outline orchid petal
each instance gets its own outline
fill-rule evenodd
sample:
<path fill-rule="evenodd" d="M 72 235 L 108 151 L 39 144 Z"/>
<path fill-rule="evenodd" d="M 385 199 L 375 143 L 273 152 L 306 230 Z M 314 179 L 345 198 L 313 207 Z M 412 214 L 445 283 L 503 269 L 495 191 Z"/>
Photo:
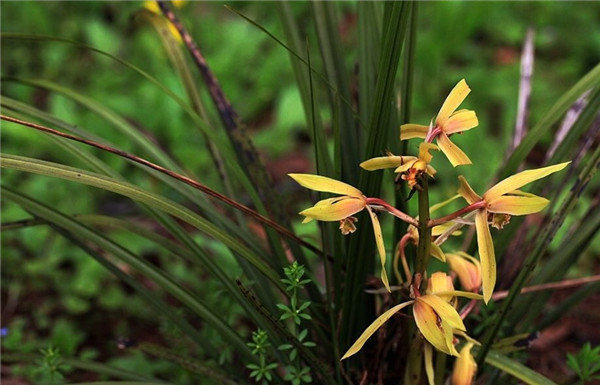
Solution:
<path fill-rule="evenodd" d="M 444 334 L 445 341 L 448 348 L 450 352 L 449 354 L 455 356 L 459 356 L 459 354 L 455 347 L 453 343 L 453 329 L 442 317 L 441 322 Z"/>
<path fill-rule="evenodd" d="M 471 349 L 473 346 L 473 342 L 468 342 L 461 350 L 458 358 L 455 362 L 452 377 L 452 385 L 472 385 L 474 381 L 475 376 L 477 369 L 477 365 L 471 353 Z"/>
<path fill-rule="evenodd" d="M 474 257 L 470 255 L 465 252 L 461 251 L 458 251 L 454 253 L 464 258 L 469 260 L 476 265 L 479 266 L 480 262 Z"/>
<path fill-rule="evenodd" d="M 434 379 L 433 356 L 433 350 L 430 344 L 424 344 L 424 362 L 425 370 L 428 381 L 428 385 L 433 385 L 435 384 Z"/>
<path fill-rule="evenodd" d="M 535 169 L 523 171 L 507 178 L 498 183 L 488 190 L 484 195 L 484 199 L 488 202 L 507 193 L 517 189 L 527 184 L 561 170 L 565 168 L 570 162 L 564 162 L 556 165 Z"/>
<path fill-rule="evenodd" d="M 429 130 L 429 126 L 414 124 L 405 124 L 400 126 L 400 140 L 405 140 L 415 138 L 425 138 Z"/>
<path fill-rule="evenodd" d="M 376 319 L 372 324 L 368 326 L 362 334 L 348 350 L 341 359 L 341 361 L 353 355 L 359 351 L 363 346 L 369 337 L 373 334 L 390 318 L 396 313 L 402 309 L 414 303 L 414 301 L 410 300 L 412 301 L 405 302 L 395 306 L 388 310 Z"/>
<path fill-rule="evenodd" d="M 484 301 L 487 305 L 492 295 L 496 280 L 496 265 L 494 247 L 487 219 L 487 210 L 478 210 L 476 214 L 475 221 L 479 254 L 480 258 L 482 273 L 482 285 Z"/>
<path fill-rule="evenodd" d="M 437 295 L 430 294 L 426 294 L 421 296 L 416 299 L 417 303 L 422 302 L 430 306 L 435 312 L 438 316 L 446 322 L 454 329 L 466 331 L 466 328 L 456 309 L 445 300 Z"/>
<path fill-rule="evenodd" d="M 440 133 L 437 137 L 437 143 L 442 152 L 443 152 L 454 167 L 461 165 L 473 164 L 469 158 L 459 147 L 452 143 L 448 137 L 444 132 L 440 132 Z"/>
<path fill-rule="evenodd" d="M 391 292 L 387 276 L 385 267 L 386 261 L 386 253 L 380 223 L 376 214 L 369 206 L 366 206 L 371 218 L 377 247 L 380 258 L 381 266 L 381 279 L 388 292 Z"/>
<path fill-rule="evenodd" d="M 437 245 L 433 243 L 431 243 L 431 245 L 430 254 L 437 259 L 443 262 L 446 262 L 446 257 L 444 253 L 441 248 Z"/>
<path fill-rule="evenodd" d="M 447 205 L 457 199 L 461 197 L 459 196 L 461 195 L 457 194 L 452 197 L 446 200 L 439 203 L 435 204 L 430 207 L 430 212 L 433 212 Z"/>
<path fill-rule="evenodd" d="M 468 291 L 478 291 L 481 285 L 481 266 L 478 260 L 461 252 L 456 253 L 451 253 L 447 254 L 447 259 L 451 270 L 455 272 L 457 275 L 463 288 Z"/>
<path fill-rule="evenodd" d="M 437 291 L 436 295 L 441 297 L 445 296 L 458 297 L 458 296 L 471 299 L 475 299 L 480 300 L 484 297 L 480 294 L 472 292 L 457 290 L 450 290 L 452 291 L 438 292 Z"/>
<path fill-rule="evenodd" d="M 437 116 L 436 121 L 436 125 L 440 127 L 444 125 L 451 115 L 465 99 L 471 90 L 464 79 L 458 82 L 454 88 L 453 88 L 444 102 Z"/>
<path fill-rule="evenodd" d="M 448 230 L 455 225 L 455 223 L 451 221 L 436 226 L 432 228 L 432 236 L 438 236 L 444 233 Z M 459 235 L 463 232 L 459 231 L 456 231 L 451 234 L 453 235 Z"/>
<path fill-rule="evenodd" d="M 320 201 L 314 206 L 300 212 L 299 214 L 314 219 L 322 221 L 338 221 L 353 215 L 362 210 L 367 206 L 363 199 L 352 197 L 337 197 L 335 198 L 330 198 Z"/>
<path fill-rule="evenodd" d="M 366 170 L 370 171 L 389 168 L 395 168 L 406 163 L 409 159 L 415 157 L 410 157 L 396 156 L 392 155 L 390 156 L 378 157 L 369 159 L 360 163 L 360 167 Z"/>
<path fill-rule="evenodd" d="M 426 169 L 426 173 L 433 178 L 435 177 L 435 175 L 437 172 L 432 166 L 428 165 L 427 165 Z"/>
<path fill-rule="evenodd" d="M 406 160 L 406 163 L 403 164 L 398 167 L 393 171 L 396 173 L 403 173 L 407 171 L 411 168 L 412 168 L 414 164 L 418 161 L 417 157 L 408 156 L 403 158 L 407 159 Z"/>
<path fill-rule="evenodd" d="M 438 146 L 435 145 L 431 143 L 422 142 L 419 146 L 419 151 L 418 158 L 421 160 L 425 161 L 426 163 L 430 163 L 433 157 L 434 156 L 429 153 L 429 151 L 434 150 L 439 150 Z"/>
<path fill-rule="evenodd" d="M 459 180 L 460 186 L 458 190 L 458 194 L 460 194 L 469 204 L 473 204 L 474 203 L 482 200 L 482 197 L 475 193 L 464 177 L 461 174 L 458 178 Z"/>
<path fill-rule="evenodd" d="M 475 112 L 471 110 L 460 110 L 451 115 L 444 125 L 442 129 L 447 135 L 463 132 L 469 130 L 479 125 L 479 123 Z"/>
<path fill-rule="evenodd" d="M 359 198 L 363 198 L 363 195 L 361 191 L 350 185 L 334 179 L 317 175 L 307 174 L 295 174 L 287 174 L 302 186 L 315 191 L 327 192 Z"/>
<path fill-rule="evenodd" d="M 438 292 L 443 292 L 455 290 L 453 285 L 452 280 L 448 274 L 441 272 L 433 273 L 428 281 L 428 287 L 427 294 L 436 294 L 436 296 Z"/>
<path fill-rule="evenodd" d="M 513 215 L 525 215 L 540 212 L 548 205 L 549 200 L 545 198 L 537 196 L 532 197 L 518 196 L 502 196 L 487 203 L 487 208 L 489 212 L 498 213 L 503 213 Z"/>
<path fill-rule="evenodd" d="M 415 301 L 413 308 L 413 313 L 416 324 L 424 338 L 437 349 L 445 353 L 450 354 L 450 350 L 446 342 L 445 336 L 443 331 L 438 323 L 438 314 L 427 304 L 419 300 L 421 297 Z"/>

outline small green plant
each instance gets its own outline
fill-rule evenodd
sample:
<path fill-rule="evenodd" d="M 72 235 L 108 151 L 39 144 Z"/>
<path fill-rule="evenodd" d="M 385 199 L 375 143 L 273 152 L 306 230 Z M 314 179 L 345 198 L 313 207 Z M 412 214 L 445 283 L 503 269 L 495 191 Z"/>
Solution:
<path fill-rule="evenodd" d="M 577 354 L 567 354 L 567 366 L 576 373 L 579 378 L 578 384 L 586 384 L 592 381 L 600 379 L 600 345 L 592 349 L 591 345 L 588 341 Z"/>
<path fill-rule="evenodd" d="M 289 306 L 280 303 L 276 305 L 282 312 L 279 320 L 291 320 L 290 327 L 292 333 L 304 347 L 310 348 L 315 346 L 314 342 L 306 340 L 309 331 L 300 327 L 302 320 L 311 320 L 311 316 L 307 312 L 311 302 L 298 300 L 298 291 L 312 280 L 303 278 L 305 271 L 304 266 L 300 265 L 295 261 L 290 267 L 284 268 L 285 278 L 280 281 L 286 285 L 286 290 L 290 296 L 290 302 Z M 289 351 L 289 356 L 290 363 L 287 369 L 284 379 L 290 381 L 295 385 L 312 382 L 309 367 L 301 367 L 299 362 L 297 349 L 290 343 L 280 344 L 278 350 Z"/>
<path fill-rule="evenodd" d="M 246 367 L 251 370 L 250 377 L 254 379 L 256 383 L 269 384 L 272 380 L 272 371 L 278 367 L 277 363 L 267 363 L 268 349 L 271 345 L 268 341 L 268 337 L 266 331 L 259 329 L 252 333 L 252 341 L 247 344 L 251 348 L 254 355 L 258 356 L 260 364 L 247 364 Z"/>
<path fill-rule="evenodd" d="M 303 279 L 305 272 L 304 266 L 299 264 L 295 261 L 288 267 L 284 268 L 285 278 L 281 280 L 290 296 L 289 305 L 279 303 L 275 305 L 282 311 L 278 321 L 286 321 L 290 332 L 304 347 L 309 348 L 316 346 L 314 342 L 307 339 L 309 329 L 301 328 L 302 321 L 312 319 L 307 311 L 312 302 L 299 299 L 298 293 L 306 285 L 310 283 L 311 279 Z M 245 366 L 252 370 L 250 376 L 257 382 L 261 381 L 264 385 L 272 380 L 271 372 L 279 365 L 275 363 L 267 364 L 268 349 L 271 345 L 268 341 L 268 337 L 266 331 L 259 329 L 252 334 L 253 341 L 247 344 L 252 349 L 252 353 L 258 357 L 259 364 L 249 364 Z M 285 368 L 284 380 L 288 381 L 295 385 L 313 382 L 309 366 L 303 366 L 299 357 L 297 348 L 291 342 L 278 345 L 278 351 L 288 351 L 288 362 L 282 363 Z"/>
<path fill-rule="evenodd" d="M 63 372 L 69 368 L 67 366 L 63 361 L 60 353 L 60 349 L 50 346 L 47 348 L 39 350 L 43 357 L 37 362 L 39 366 L 38 371 L 38 380 L 40 384 L 51 384 L 51 385 L 63 383 L 64 379 Z"/>

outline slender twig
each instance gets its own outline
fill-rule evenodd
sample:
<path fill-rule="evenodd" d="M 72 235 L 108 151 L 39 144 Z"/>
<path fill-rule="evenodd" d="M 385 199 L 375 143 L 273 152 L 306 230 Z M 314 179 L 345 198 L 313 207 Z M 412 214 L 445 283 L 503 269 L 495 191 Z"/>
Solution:
<path fill-rule="evenodd" d="M 472 299 L 460 312 L 460 318 L 464 320 L 471 312 L 475 307 L 477 304 L 479 300 L 475 299 Z"/>
<path fill-rule="evenodd" d="M 544 163 L 545 164 L 549 161 L 574 125 L 588 103 L 588 99 L 591 92 L 589 89 L 588 91 L 584 92 L 569 109 L 566 113 L 561 124 L 557 130 L 553 141 L 546 153 Z"/>
<path fill-rule="evenodd" d="M 405 274 L 409 283 L 412 278 L 412 273 L 408 264 L 406 257 L 405 251 L 405 247 L 407 243 L 411 238 L 410 234 L 405 234 L 402 238 L 400 242 L 400 252 L 401 260 Z"/>
<path fill-rule="evenodd" d="M 514 150 L 520 143 L 526 133 L 527 127 L 527 117 L 529 109 L 529 104 L 531 92 L 531 87 L 534 64 L 534 41 L 535 33 L 533 29 L 528 29 L 525 39 L 521 59 L 521 73 L 518 100 L 518 106 L 515 127 L 515 133 L 513 138 L 512 149 Z"/>
<path fill-rule="evenodd" d="M 192 56 L 202 75 L 207 86 L 212 99 L 216 106 L 222 120 L 228 130 L 234 130 L 238 127 L 239 117 L 229 101 L 224 94 L 218 81 L 210 69 L 204 57 L 193 39 L 173 12 L 164 1 L 157 1 L 159 7 L 164 15 L 173 25 L 178 31 L 189 52 Z"/>
<path fill-rule="evenodd" d="M 403 280 L 399 270 L 398 265 L 399 260 L 401 261 L 405 275 L 409 284 L 412 277 L 412 272 L 411 272 L 407 262 L 405 253 L 405 249 L 407 242 L 412 238 L 409 232 L 401 238 L 396 247 L 393 260 L 393 269 L 397 279 L 399 283 L 403 283 Z"/>
<path fill-rule="evenodd" d="M 1 120 L 9 121 L 15 123 L 41 131 L 79 142 L 120 156 L 153 169 L 185 183 L 222 202 L 254 218 L 260 222 L 272 228 L 279 233 L 303 246 L 319 255 L 323 255 L 323 252 L 316 247 L 303 240 L 276 222 L 264 216 L 252 209 L 231 199 L 208 187 L 190 178 L 138 157 L 121 150 L 79 137 L 40 125 L 3 115 L 0 115 Z"/>
<path fill-rule="evenodd" d="M 594 282 L 600 281 L 600 275 L 595 275 L 593 276 L 573 279 L 530 286 L 522 288 L 520 294 L 535 292 L 539 291 L 550 290 L 564 289 L 583 285 Z M 495 292 L 492 296 L 492 299 L 497 300 L 506 298 L 509 294 L 509 290 Z"/>
<path fill-rule="evenodd" d="M 223 91 L 217 79 L 208 65 L 200 49 L 184 26 L 164 0 L 156 0 L 162 13 L 177 30 L 200 72 L 205 82 L 212 100 L 218 112 L 230 140 L 234 147 L 236 156 L 245 168 L 251 181 L 253 181 L 262 197 L 264 202 L 279 222 L 289 224 L 279 197 L 271 187 L 272 183 L 270 175 L 267 173 L 259 154 L 246 130 L 245 126 Z"/>

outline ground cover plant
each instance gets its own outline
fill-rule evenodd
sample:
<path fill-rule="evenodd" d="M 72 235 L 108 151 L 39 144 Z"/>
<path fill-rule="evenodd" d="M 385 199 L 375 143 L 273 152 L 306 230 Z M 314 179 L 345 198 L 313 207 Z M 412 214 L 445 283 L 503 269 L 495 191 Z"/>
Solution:
<path fill-rule="evenodd" d="M 598 193 L 600 77 L 597 6 L 593 3 L 349 2 L 204 3 L 200 2 L 10 2 L 2 4 L 2 356 L 2 378 L 20 383 L 351 384 L 590 383 L 598 378 L 598 229 L 600 222 Z"/>

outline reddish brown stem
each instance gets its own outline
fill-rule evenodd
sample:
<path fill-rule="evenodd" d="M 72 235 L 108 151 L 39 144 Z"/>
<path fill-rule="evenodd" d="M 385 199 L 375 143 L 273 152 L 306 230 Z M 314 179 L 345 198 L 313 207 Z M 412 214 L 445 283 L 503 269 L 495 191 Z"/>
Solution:
<path fill-rule="evenodd" d="M 435 127 L 427 136 L 425 139 L 425 142 L 430 143 L 432 142 L 434 138 L 442 132 L 440 128 L 439 127 Z"/>
<path fill-rule="evenodd" d="M 403 266 L 403 268 L 409 284 L 411 283 L 412 276 L 412 272 L 411 272 L 407 262 L 405 251 L 405 248 L 407 243 L 411 238 L 410 234 L 405 234 L 401 239 L 399 244 L 401 261 Z"/>
<path fill-rule="evenodd" d="M 600 274 L 592 276 L 574 279 L 548 283 L 536 285 L 531 286 L 522 288 L 520 293 L 523 294 L 533 292 L 546 290 L 561 289 L 584 285 L 585 284 L 600 281 Z M 503 299 L 507 297 L 510 291 L 498 291 L 492 295 L 492 299 L 496 300 Z"/>
<path fill-rule="evenodd" d="M 430 220 L 427 224 L 428 227 L 432 227 L 440 225 L 450 221 L 470 212 L 475 210 L 480 209 L 485 207 L 485 200 L 481 200 L 464 207 L 461 209 L 455 212 L 440 218 Z"/>
<path fill-rule="evenodd" d="M 475 307 L 477 305 L 478 301 L 477 299 L 473 299 L 461 310 L 460 315 L 461 319 L 463 319 L 464 320 L 471 312 Z"/>
<path fill-rule="evenodd" d="M 413 225 L 414 226 L 418 226 L 418 221 L 414 218 L 403 212 L 397 209 L 385 201 L 379 198 L 366 198 L 367 204 L 381 206 L 387 211 L 391 214 L 405 222 Z"/>

